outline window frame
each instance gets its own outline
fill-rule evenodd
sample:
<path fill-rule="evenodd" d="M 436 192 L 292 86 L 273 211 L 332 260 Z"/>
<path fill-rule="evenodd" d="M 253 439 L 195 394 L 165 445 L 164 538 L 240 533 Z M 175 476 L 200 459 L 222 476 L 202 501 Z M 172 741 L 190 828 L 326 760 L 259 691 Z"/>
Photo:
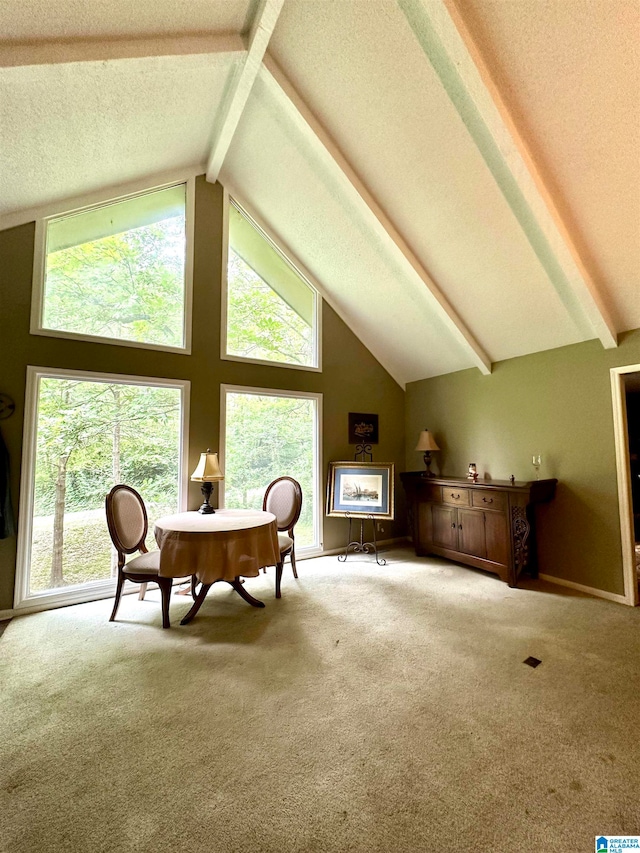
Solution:
<path fill-rule="evenodd" d="M 134 192 L 113 196 L 85 205 L 71 207 L 37 219 L 35 232 L 30 333 L 34 335 L 107 344 L 190 355 L 192 344 L 193 271 L 194 263 L 195 199 L 195 177 L 169 182 Z M 184 345 L 179 347 L 52 329 L 43 326 L 47 248 L 47 231 L 49 222 L 60 218 L 106 207 L 112 204 L 143 196 L 180 185 L 185 185 L 185 247 L 183 339 Z"/>
<path fill-rule="evenodd" d="M 220 384 L 220 460 L 223 473 L 225 472 L 226 455 L 227 393 L 252 394 L 256 396 L 268 396 L 310 399 L 315 400 L 315 417 L 313 443 L 315 490 L 314 499 L 316 510 L 313 521 L 316 545 L 300 547 L 296 544 L 296 558 L 304 559 L 323 555 L 324 524 L 323 483 L 323 443 L 322 438 L 323 416 L 323 394 L 319 392 L 308 392 L 252 386 Z M 220 483 L 219 499 L 221 506 L 224 506 L 225 494 L 225 480 Z"/>
<path fill-rule="evenodd" d="M 188 497 L 188 431 L 190 411 L 190 381 L 164 378 L 35 366 L 29 365 L 27 368 L 21 473 L 14 607 L 15 612 L 32 612 L 111 597 L 115 594 L 116 578 L 71 585 L 59 591 L 29 592 L 29 580 L 32 536 L 39 392 L 41 379 L 66 379 L 116 384 L 173 388 L 180 391 L 181 399 L 179 466 L 179 511 L 186 510 Z"/>
<path fill-rule="evenodd" d="M 265 223 L 235 191 L 230 193 L 225 187 L 223 197 L 222 285 L 221 290 L 221 343 L 220 356 L 221 360 L 314 372 L 318 373 L 322 372 L 322 291 L 313 277 Z M 231 203 L 235 205 L 245 217 L 313 292 L 315 296 L 314 303 L 313 349 L 315 364 L 305 365 L 239 356 L 227 352 L 228 288 L 229 220 L 229 207 Z"/>

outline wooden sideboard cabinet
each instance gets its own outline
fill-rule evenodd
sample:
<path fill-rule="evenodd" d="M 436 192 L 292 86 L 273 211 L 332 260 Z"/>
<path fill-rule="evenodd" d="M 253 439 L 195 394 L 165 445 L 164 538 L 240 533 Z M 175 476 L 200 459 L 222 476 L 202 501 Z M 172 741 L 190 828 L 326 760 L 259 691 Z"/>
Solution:
<path fill-rule="evenodd" d="M 399 474 L 408 498 L 409 519 L 416 555 L 423 556 L 433 554 L 495 573 L 512 587 L 516 586 L 520 574 L 526 566 L 532 577 L 537 577 L 537 561 L 534 508 L 536 504 L 549 501 L 554 497 L 557 480 L 551 479 L 527 482 L 491 481 L 480 480 L 473 482 L 465 478 L 426 477 L 422 472 L 406 472 Z"/>

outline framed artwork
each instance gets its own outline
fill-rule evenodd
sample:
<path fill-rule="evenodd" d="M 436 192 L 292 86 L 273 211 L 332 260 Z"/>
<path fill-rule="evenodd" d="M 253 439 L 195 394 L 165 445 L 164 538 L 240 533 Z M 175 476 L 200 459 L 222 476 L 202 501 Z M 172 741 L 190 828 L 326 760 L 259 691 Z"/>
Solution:
<path fill-rule="evenodd" d="M 349 431 L 348 444 L 378 444 L 378 414 L 349 413 L 348 417 Z"/>
<path fill-rule="evenodd" d="M 358 518 L 366 518 L 370 516 L 391 521 L 394 517 L 394 465 L 363 462 L 329 462 L 329 475 L 327 487 L 327 516 L 347 516 Z"/>

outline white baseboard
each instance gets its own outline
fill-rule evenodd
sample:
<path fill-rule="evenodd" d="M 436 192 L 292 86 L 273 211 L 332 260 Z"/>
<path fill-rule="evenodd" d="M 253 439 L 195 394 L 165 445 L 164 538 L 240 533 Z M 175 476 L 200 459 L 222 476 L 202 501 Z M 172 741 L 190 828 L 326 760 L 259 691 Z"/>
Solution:
<path fill-rule="evenodd" d="M 20 616 L 32 614 L 90 602 L 114 598 L 114 591 L 102 590 L 85 599 L 76 597 L 66 599 L 62 598 L 55 598 L 51 600 L 39 601 L 35 598 L 30 604 L 29 601 L 21 603 L 19 607 L 9 610 L 0 611 L 0 621 Z M 140 584 L 127 581 L 121 595 L 139 594 Z M 185 578 L 176 578 L 173 585 L 177 586 L 185 582 Z M 152 589 L 157 587 L 154 582 L 149 582 Z"/>
<path fill-rule="evenodd" d="M 554 584 L 562 586 L 594 596 L 618 603 L 633 606 L 624 595 L 616 594 L 607 591 L 589 587 L 581 584 L 546 574 L 539 574 L 540 579 Z"/>

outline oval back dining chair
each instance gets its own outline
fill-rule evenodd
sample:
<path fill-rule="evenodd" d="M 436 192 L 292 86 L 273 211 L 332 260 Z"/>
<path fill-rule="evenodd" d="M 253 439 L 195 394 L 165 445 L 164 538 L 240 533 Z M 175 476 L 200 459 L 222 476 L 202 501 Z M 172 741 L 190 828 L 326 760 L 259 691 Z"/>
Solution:
<path fill-rule="evenodd" d="M 266 490 L 263 501 L 263 510 L 273 513 L 276 517 L 276 521 L 278 532 L 278 542 L 280 550 L 280 560 L 276 567 L 276 597 L 281 598 L 280 586 L 285 556 L 289 555 L 294 577 L 298 578 L 296 567 L 294 528 L 300 517 L 302 505 L 302 490 L 300 484 L 290 476 L 284 476 L 276 479 L 270 483 Z"/>
<path fill-rule="evenodd" d="M 170 628 L 169 607 L 173 578 L 159 576 L 160 560 L 160 551 L 149 552 L 145 544 L 148 528 L 148 521 L 146 509 L 143 499 L 135 489 L 120 483 L 112 488 L 105 500 L 107 523 L 110 535 L 118 557 L 118 573 L 114 607 L 109 621 L 115 620 L 125 580 L 143 584 L 150 582 L 157 583 L 161 591 L 163 628 Z M 126 556 L 134 553 L 138 550 L 141 554 L 125 563 Z"/>

